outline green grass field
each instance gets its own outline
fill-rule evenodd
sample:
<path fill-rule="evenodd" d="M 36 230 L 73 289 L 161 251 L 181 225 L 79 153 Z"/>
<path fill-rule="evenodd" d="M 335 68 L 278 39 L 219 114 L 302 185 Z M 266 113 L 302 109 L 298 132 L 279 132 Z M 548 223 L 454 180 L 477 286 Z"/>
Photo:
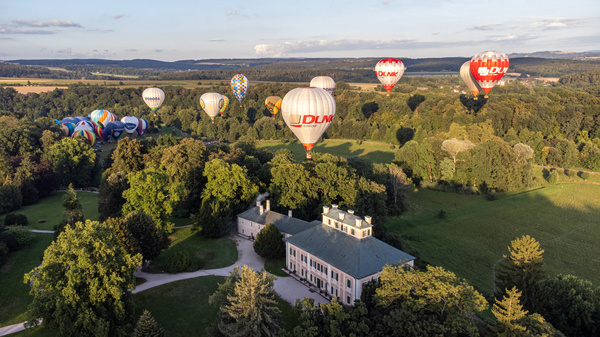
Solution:
<path fill-rule="evenodd" d="M 338 156 L 346 157 L 359 156 L 370 160 L 375 163 L 390 163 L 394 160 L 395 150 L 390 148 L 390 144 L 380 143 L 364 142 L 360 145 L 355 142 L 346 140 L 331 140 L 327 139 L 317 143 L 311 153 L 329 153 Z M 285 143 L 278 141 L 262 141 L 257 143 L 257 146 L 275 151 L 284 148 L 289 150 L 293 153 L 294 159 L 298 162 L 304 161 L 306 156 L 306 151 L 300 142 L 296 141 Z"/>
<path fill-rule="evenodd" d="M 465 278 L 479 290 L 487 294 L 492 292 L 493 266 L 506 252 L 511 240 L 527 234 L 538 240 L 545 251 L 544 258 L 547 275 L 572 274 L 589 280 L 600 285 L 600 217 L 600 185 L 566 182 L 560 182 L 555 185 L 544 184 L 540 187 L 501 195 L 497 201 L 488 201 L 480 196 L 465 196 L 422 189 L 410 193 L 410 209 L 401 216 L 388 218 L 386 228 L 402 236 L 404 243 L 403 249 L 410 253 L 416 253 L 426 263 L 442 266 Z M 446 210 L 446 217 L 440 220 L 437 215 L 441 209 Z"/>
<path fill-rule="evenodd" d="M 35 204 L 23 207 L 13 213 L 24 214 L 27 216 L 29 224 L 28 227 L 32 229 L 53 230 L 53 226 L 58 224 L 62 220 L 64 208 L 62 205 L 65 193 L 60 191 L 55 191 L 53 194 Z M 84 215 L 86 219 L 97 221 L 99 217 L 98 209 L 98 194 L 80 191 L 76 191 L 78 200 L 82 206 Z M 0 223 L 4 222 L 5 214 L 0 217 Z M 38 222 L 41 220 L 45 220 L 45 222 Z"/>

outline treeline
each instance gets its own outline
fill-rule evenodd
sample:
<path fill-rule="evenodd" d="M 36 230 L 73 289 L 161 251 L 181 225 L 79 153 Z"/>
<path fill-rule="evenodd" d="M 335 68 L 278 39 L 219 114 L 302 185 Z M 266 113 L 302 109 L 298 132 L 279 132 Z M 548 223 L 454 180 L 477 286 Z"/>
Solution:
<path fill-rule="evenodd" d="M 0 62 L 0 77 L 12 77 L 35 78 L 60 79 L 71 79 L 92 78 L 91 74 L 87 71 L 76 71 L 72 72 L 60 71 L 52 71 L 44 66 L 35 66 L 14 64 L 10 63 Z"/>

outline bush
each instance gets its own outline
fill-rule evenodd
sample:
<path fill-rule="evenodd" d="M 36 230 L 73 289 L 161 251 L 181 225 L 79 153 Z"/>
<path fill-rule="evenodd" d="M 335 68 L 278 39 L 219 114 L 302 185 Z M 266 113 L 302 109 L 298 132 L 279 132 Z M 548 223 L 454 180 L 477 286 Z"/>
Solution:
<path fill-rule="evenodd" d="M 549 174 L 547 180 L 550 184 L 555 184 L 557 183 L 559 178 L 559 174 L 557 170 L 551 170 Z"/>
<path fill-rule="evenodd" d="M 485 196 L 488 201 L 493 201 L 498 199 L 498 195 L 495 189 L 489 190 L 491 191 L 486 192 Z"/>
<path fill-rule="evenodd" d="M 444 209 L 440 209 L 437 215 L 438 218 L 441 219 L 445 219 L 446 217 L 446 211 Z"/>
<path fill-rule="evenodd" d="M 12 226 L 7 228 L 7 235 L 9 235 L 13 237 L 17 243 L 18 244 L 18 248 L 16 249 L 20 249 L 27 245 L 31 242 L 33 238 L 33 234 L 29 231 L 29 229 L 23 226 Z"/>
<path fill-rule="evenodd" d="M 590 173 L 588 172 L 581 172 L 580 177 L 581 175 L 581 178 L 587 181 L 590 177 Z"/>
<path fill-rule="evenodd" d="M 6 262 L 8 258 L 10 251 L 6 244 L 4 242 L 0 242 L 0 266 L 4 265 Z"/>
<path fill-rule="evenodd" d="M 28 220 L 26 216 L 27 215 L 21 214 L 10 213 L 6 215 L 4 225 L 7 226 L 15 226 L 13 225 L 20 226 L 24 226 L 28 225 Z"/>
<path fill-rule="evenodd" d="M 203 261 L 190 252 L 180 251 L 182 252 L 177 252 L 172 256 L 168 260 L 166 264 L 166 271 L 169 273 L 173 273 L 188 272 L 195 271 L 203 267 Z"/>

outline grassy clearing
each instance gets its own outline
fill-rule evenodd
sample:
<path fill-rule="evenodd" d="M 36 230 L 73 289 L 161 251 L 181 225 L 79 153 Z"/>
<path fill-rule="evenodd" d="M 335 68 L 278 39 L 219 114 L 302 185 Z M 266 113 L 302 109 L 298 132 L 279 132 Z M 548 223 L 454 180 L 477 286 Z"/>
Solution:
<path fill-rule="evenodd" d="M 62 219 L 64 208 L 62 205 L 65 193 L 60 191 L 55 191 L 52 195 L 41 200 L 36 204 L 23 207 L 14 213 L 26 214 L 29 222 L 29 228 L 34 229 L 49 230 L 53 230 L 53 226 L 58 224 Z M 77 196 L 79 201 L 82 206 L 84 215 L 86 219 L 97 221 L 99 217 L 98 209 L 98 195 L 94 193 L 77 191 Z M 5 214 L 0 217 L 0 222 L 4 222 Z M 42 223 L 37 222 L 41 220 L 46 220 Z"/>
<path fill-rule="evenodd" d="M 44 251 L 50 244 L 53 238 L 53 234 L 34 234 L 34 238 L 32 242 L 21 250 L 11 253 L 11 254 L 6 264 L 0 268 L 0 326 L 4 326 L 22 322 L 25 318 L 24 314 L 32 298 L 29 294 L 29 290 L 28 285 L 24 283 L 24 274 L 30 271 L 41 263 Z"/>
<path fill-rule="evenodd" d="M 199 260 L 198 269 L 213 269 L 225 267 L 234 264 L 238 257 L 236 247 L 234 242 L 228 238 L 212 239 L 206 239 L 196 235 L 191 228 L 182 228 L 174 231 L 170 237 L 172 241 L 170 248 L 164 251 L 155 259 L 151 263 L 149 267 L 149 272 L 160 273 L 167 271 L 169 263 L 173 256 L 182 252 L 192 254 L 195 258 Z"/>
<path fill-rule="evenodd" d="M 404 215 L 389 218 L 386 224 L 387 228 L 403 237 L 405 251 L 416 254 L 427 263 L 442 266 L 469 280 L 475 287 L 487 294 L 492 293 L 492 267 L 506 252 L 511 240 L 527 234 L 538 240 L 545 251 L 544 258 L 548 275 L 562 274 L 574 274 L 600 285 L 600 247 L 597 243 L 600 239 L 600 186 L 582 183 L 560 182 L 555 185 L 544 185 L 540 187 L 501 195 L 497 201 L 488 201 L 479 196 L 465 196 L 422 189 L 410 193 L 411 208 Z M 446 211 L 446 217 L 440 220 L 437 216 L 441 208 Z"/>
<path fill-rule="evenodd" d="M 279 277 L 288 277 L 290 276 L 286 273 L 282 271 L 282 268 L 286 267 L 286 259 L 284 256 L 284 258 L 268 260 L 265 261 L 264 267 L 266 271 Z"/>
<path fill-rule="evenodd" d="M 359 156 L 370 160 L 375 163 L 389 163 L 394 160 L 395 150 L 390 148 L 390 144 L 380 143 L 364 142 L 360 145 L 355 142 L 346 140 L 330 140 L 328 139 L 316 144 L 312 152 L 315 153 L 329 153 L 338 156 L 346 157 Z M 306 154 L 304 147 L 297 141 L 285 143 L 278 141 L 265 141 L 256 143 L 260 147 L 276 151 L 283 148 L 290 150 L 293 154 L 294 158 L 297 162 L 301 162 L 305 160 Z"/>

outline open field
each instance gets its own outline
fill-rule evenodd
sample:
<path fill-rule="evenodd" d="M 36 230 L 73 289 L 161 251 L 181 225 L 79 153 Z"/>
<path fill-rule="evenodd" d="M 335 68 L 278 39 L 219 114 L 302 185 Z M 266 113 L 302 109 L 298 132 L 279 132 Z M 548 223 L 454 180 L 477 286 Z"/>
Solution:
<path fill-rule="evenodd" d="M 50 92 L 56 89 L 66 89 L 69 87 L 63 86 L 12 86 L 12 88 L 16 90 L 18 93 L 26 95 L 30 93 L 37 93 Z"/>
<path fill-rule="evenodd" d="M 180 86 L 188 88 L 208 87 L 222 83 L 228 84 L 228 81 L 216 80 L 203 80 L 199 86 L 197 80 L 182 80 L 164 81 L 142 80 L 131 79 L 107 80 L 77 79 L 54 79 L 24 78 L 0 77 L 0 86 L 6 87 L 9 86 L 16 89 L 20 87 L 29 85 L 38 86 L 65 87 L 71 84 L 99 85 L 104 86 L 109 86 L 123 88 L 132 87 L 136 88 L 141 87 L 168 86 Z"/>
<path fill-rule="evenodd" d="M 52 195 L 41 200 L 36 204 L 23 207 L 14 213 L 24 214 L 27 216 L 29 223 L 28 227 L 32 229 L 49 230 L 53 230 L 53 226 L 58 224 L 62 220 L 64 208 L 62 205 L 65 193 L 60 191 L 55 191 Z M 86 219 L 94 220 L 98 220 L 99 216 L 98 209 L 98 195 L 90 192 L 77 191 L 77 196 L 79 201 L 82 206 L 84 215 Z M 0 223 L 4 222 L 5 215 L 0 215 Z M 39 220 L 46 220 L 41 224 Z"/>
<path fill-rule="evenodd" d="M 489 295 L 492 291 L 492 267 L 507 251 L 510 241 L 523 235 L 530 235 L 540 242 L 548 275 L 563 274 L 572 274 L 589 280 L 600 285 L 600 217 L 600 186 L 592 184 L 564 182 L 553 185 L 544 184 L 539 187 L 500 195 L 497 201 L 488 201 L 480 196 L 466 196 L 422 189 L 411 192 L 409 196 L 411 208 L 401 216 L 388 218 L 386 225 L 389 230 L 402 236 L 404 244 L 403 249 L 410 253 L 416 253 L 426 263 L 442 266 L 465 278 L 479 290 Z M 440 220 L 437 216 L 441 209 L 446 210 L 446 217 Z"/>
<path fill-rule="evenodd" d="M 311 153 L 329 153 L 337 156 L 348 157 L 359 156 L 370 160 L 375 163 L 389 163 L 393 161 L 395 152 L 390 148 L 390 144 L 369 142 L 363 142 L 360 145 L 355 142 L 347 140 L 333 140 L 327 139 L 317 143 Z M 296 141 L 285 143 L 278 141 L 262 141 L 257 143 L 257 146 L 275 151 L 284 148 L 289 150 L 293 153 L 294 159 L 298 162 L 305 160 L 306 153 L 304 148 L 300 142 Z"/>

